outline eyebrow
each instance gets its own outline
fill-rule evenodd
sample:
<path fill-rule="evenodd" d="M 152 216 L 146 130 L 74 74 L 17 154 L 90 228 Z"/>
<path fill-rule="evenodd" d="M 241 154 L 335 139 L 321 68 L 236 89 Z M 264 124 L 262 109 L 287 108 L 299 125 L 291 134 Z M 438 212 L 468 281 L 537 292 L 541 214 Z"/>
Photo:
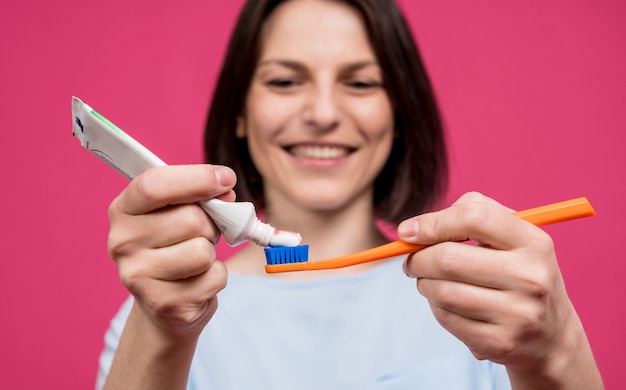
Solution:
<path fill-rule="evenodd" d="M 261 61 L 258 66 L 259 67 L 270 65 L 277 65 L 286 67 L 296 71 L 302 71 L 306 70 L 306 67 L 302 64 L 298 62 L 294 61 L 286 60 L 264 60 L 266 61 Z"/>
<path fill-rule="evenodd" d="M 274 60 L 270 59 L 270 60 L 261 61 L 258 66 L 259 67 L 270 65 L 277 65 L 286 67 L 291 69 L 295 71 L 306 71 L 307 67 L 301 63 L 296 61 L 286 60 Z M 376 61 L 368 60 L 360 61 L 346 65 L 340 70 L 343 72 L 351 72 L 356 71 L 369 66 L 374 66 L 379 67 L 380 65 Z"/>
<path fill-rule="evenodd" d="M 375 61 L 362 61 L 350 64 L 341 70 L 350 72 L 362 69 L 367 67 L 370 66 L 380 67 L 380 65 Z"/>

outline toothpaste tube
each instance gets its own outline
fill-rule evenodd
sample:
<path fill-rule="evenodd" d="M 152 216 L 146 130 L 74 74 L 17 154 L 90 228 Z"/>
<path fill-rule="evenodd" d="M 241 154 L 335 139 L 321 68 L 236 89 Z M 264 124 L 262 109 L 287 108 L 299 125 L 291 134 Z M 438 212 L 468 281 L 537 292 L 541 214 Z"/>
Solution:
<path fill-rule="evenodd" d="M 130 180 L 136 177 L 149 168 L 163 166 L 167 164 L 117 126 L 76 97 L 72 97 L 73 136 L 79 139 L 82 146 L 91 152 Z M 229 245 L 236 246 L 246 241 L 251 241 L 263 247 L 292 246 L 300 245 L 301 237 L 298 233 L 277 230 L 270 225 L 262 222 L 257 218 L 255 209 L 253 204 L 249 202 L 227 202 L 216 199 L 210 199 L 198 203 L 219 228 Z"/>

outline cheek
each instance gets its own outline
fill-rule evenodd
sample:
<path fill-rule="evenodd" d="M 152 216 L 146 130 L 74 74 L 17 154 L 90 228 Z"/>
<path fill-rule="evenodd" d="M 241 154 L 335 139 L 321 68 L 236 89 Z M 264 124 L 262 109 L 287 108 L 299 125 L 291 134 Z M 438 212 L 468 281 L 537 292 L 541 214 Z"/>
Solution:
<path fill-rule="evenodd" d="M 258 170 L 262 173 L 266 170 L 266 166 L 269 164 L 269 160 L 272 155 L 276 152 L 270 149 L 272 145 L 271 141 L 272 137 L 272 132 L 270 127 L 260 127 L 258 124 L 250 123 L 247 130 L 247 143 L 251 159 Z M 265 122 L 264 126 L 269 126 Z"/>
<path fill-rule="evenodd" d="M 369 105 L 361 105 L 359 117 L 361 122 L 360 127 L 365 135 L 370 141 L 373 148 L 372 163 L 375 168 L 373 172 L 374 176 L 371 179 L 378 175 L 388 159 L 393 145 L 395 127 L 393 111 L 389 100 L 385 96 L 378 99 L 372 99 Z"/>
<path fill-rule="evenodd" d="M 274 139 L 284 126 L 285 119 L 281 114 L 285 112 L 280 110 L 280 106 L 276 104 L 275 99 L 257 94 L 251 93 L 247 102 L 246 117 L 246 138 L 250 155 L 255 166 L 262 176 L 266 176 L 271 169 L 272 163 L 272 157 L 276 155 Z"/>
<path fill-rule="evenodd" d="M 297 109 L 297 103 L 294 98 L 287 99 L 253 89 L 250 94 L 246 102 L 246 126 L 247 136 L 255 139 L 264 140 L 271 139 L 276 135 L 281 132 L 293 117 Z"/>
<path fill-rule="evenodd" d="M 280 121 L 275 114 L 273 116 L 270 101 L 259 98 L 254 99 L 255 95 L 251 93 L 251 96 L 248 100 L 245 115 L 245 134 L 251 153 L 258 151 L 263 148 L 272 137 L 275 132 L 280 128 Z"/>
<path fill-rule="evenodd" d="M 262 137 L 263 133 L 267 133 L 275 126 L 273 123 L 273 117 L 271 114 L 271 105 L 269 100 L 263 96 L 263 94 L 258 92 L 253 89 L 248 98 L 246 104 L 246 111 L 245 115 L 246 119 L 246 133 L 249 138 L 255 138 Z"/>
<path fill-rule="evenodd" d="M 356 107 L 354 112 L 360 123 L 360 127 L 365 135 L 373 141 L 379 142 L 390 145 L 393 139 L 394 127 L 394 119 L 391 105 L 385 94 L 385 98 L 373 99 L 366 104 L 362 104 Z"/>

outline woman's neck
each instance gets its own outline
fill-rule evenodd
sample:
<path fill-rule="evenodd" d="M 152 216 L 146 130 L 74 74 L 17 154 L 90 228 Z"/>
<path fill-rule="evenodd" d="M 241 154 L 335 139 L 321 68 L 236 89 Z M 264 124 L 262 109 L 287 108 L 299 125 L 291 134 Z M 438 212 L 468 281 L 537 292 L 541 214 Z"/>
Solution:
<path fill-rule="evenodd" d="M 275 207 L 267 208 L 265 218 L 267 222 L 279 229 L 298 232 L 302 235 L 303 243 L 310 245 L 309 259 L 314 260 L 339 256 L 373 247 L 386 241 L 384 237 L 378 230 L 374 216 L 372 194 L 366 193 L 341 207 L 330 210 L 319 210 L 302 208 L 287 202 L 274 202 Z"/>

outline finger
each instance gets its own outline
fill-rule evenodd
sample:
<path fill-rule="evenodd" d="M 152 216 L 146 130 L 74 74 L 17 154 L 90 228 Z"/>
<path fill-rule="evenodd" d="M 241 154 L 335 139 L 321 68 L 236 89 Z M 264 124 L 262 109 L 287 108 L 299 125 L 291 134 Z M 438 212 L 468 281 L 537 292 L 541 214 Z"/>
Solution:
<path fill-rule="evenodd" d="M 149 169 L 131 181 L 127 188 L 114 201 L 111 207 L 119 212 L 132 215 L 143 214 L 166 206 L 187 203 L 191 203 L 216 197 L 226 198 L 226 200 L 233 200 L 232 188 L 237 180 L 234 173 L 229 167 L 209 165 L 187 165 L 185 166 L 168 166 Z"/>
<path fill-rule="evenodd" d="M 131 279 L 147 278 L 165 281 L 177 281 L 192 278 L 201 274 L 209 270 L 215 261 L 215 248 L 206 238 L 193 238 L 168 247 L 150 250 L 146 250 L 136 255 L 132 261 L 124 262 L 124 260 L 120 260 L 120 277 L 126 285 L 131 283 Z"/>
<path fill-rule="evenodd" d="M 142 290 L 133 293 L 142 307 L 152 317 L 164 321 L 179 329 L 183 323 L 191 324 L 203 321 L 203 317 L 212 315 L 216 307 L 216 295 L 226 286 L 227 278 L 227 272 L 223 263 L 216 261 L 207 271 L 194 277 L 177 281 L 166 281 L 150 279 L 145 282 Z"/>
<path fill-rule="evenodd" d="M 459 282 L 496 289 L 510 290 L 520 286 L 518 280 L 521 274 L 525 276 L 529 271 L 522 266 L 523 262 L 514 253 L 460 243 L 452 242 L 447 242 L 430 246 L 408 257 L 404 265 L 405 273 L 416 277 Z"/>
<path fill-rule="evenodd" d="M 465 195 L 449 208 L 439 211 L 425 214 L 412 218 L 401 223 L 398 229 L 399 238 L 407 242 L 425 245 L 430 245 L 446 241 L 458 241 L 470 239 L 495 248 L 510 250 L 526 245 L 532 241 L 532 236 L 539 229 L 514 216 L 510 210 L 491 199 L 476 193 L 471 193 Z"/>
<path fill-rule="evenodd" d="M 198 204 L 186 204 L 163 208 L 147 214 L 132 216 L 118 214 L 112 221 L 108 239 L 109 254 L 114 259 L 119 259 L 131 256 L 135 253 L 148 249 L 153 249 L 167 247 L 192 238 L 205 238 L 214 243 L 219 236 L 219 230 Z"/>
<path fill-rule="evenodd" d="M 204 297 L 204 300 L 215 296 L 222 290 L 224 289 L 227 283 L 227 270 L 223 262 L 216 260 L 214 260 L 208 270 L 200 274 L 190 278 L 179 281 L 174 284 L 174 293 L 179 295 L 188 300 L 191 301 L 196 297 Z"/>
<path fill-rule="evenodd" d="M 152 213 L 139 216 L 137 218 L 143 220 L 137 222 L 149 224 L 159 233 L 145 236 L 145 244 L 149 247 L 157 248 L 169 246 L 195 237 L 207 239 L 212 242 L 219 236 L 220 232 L 216 225 L 199 205 L 195 204 L 185 204 L 167 207 L 156 211 Z"/>
<path fill-rule="evenodd" d="M 516 347 L 513 342 L 506 328 L 496 324 L 467 318 L 456 313 L 433 305 L 431 305 L 431 310 L 439 324 L 451 333 L 467 346 L 474 355 L 481 359 L 487 358 L 497 363 L 504 364 L 511 356 Z"/>
<path fill-rule="evenodd" d="M 417 289 L 428 301 L 431 305 L 468 319 L 499 324 L 511 310 L 511 299 L 507 292 L 464 283 L 445 280 L 440 280 L 424 278 L 417 279 Z"/>
<path fill-rule="evenodd" d="M 494 289 L 524 292 L 531 296 L 540 296 L 547 293 L 552 285 L 561 278 L 550 241 L 544 246 L 539 245 L 531 251 L 504 251 L 461 243 L 447 242 L 428 247 L 412 255 L 408 256 L 403 265 L 404 271 L 408 276 L 422 277 L 434 279 L 455 281 Z"/>
<path fill-rule="evenodd" d="M 131 240 L 137 241 L 142 247 L 153 248 L 157 248 L 169 246 L 194 237 L 201 237 L 206 238 L 212 241 L 219 235 L 219 230 L 210 218 L 198 204 L 185 204 L 162 208 L 151 213 L 135 216 L 129 218 L 133 222 L 118 234 Z"/>

